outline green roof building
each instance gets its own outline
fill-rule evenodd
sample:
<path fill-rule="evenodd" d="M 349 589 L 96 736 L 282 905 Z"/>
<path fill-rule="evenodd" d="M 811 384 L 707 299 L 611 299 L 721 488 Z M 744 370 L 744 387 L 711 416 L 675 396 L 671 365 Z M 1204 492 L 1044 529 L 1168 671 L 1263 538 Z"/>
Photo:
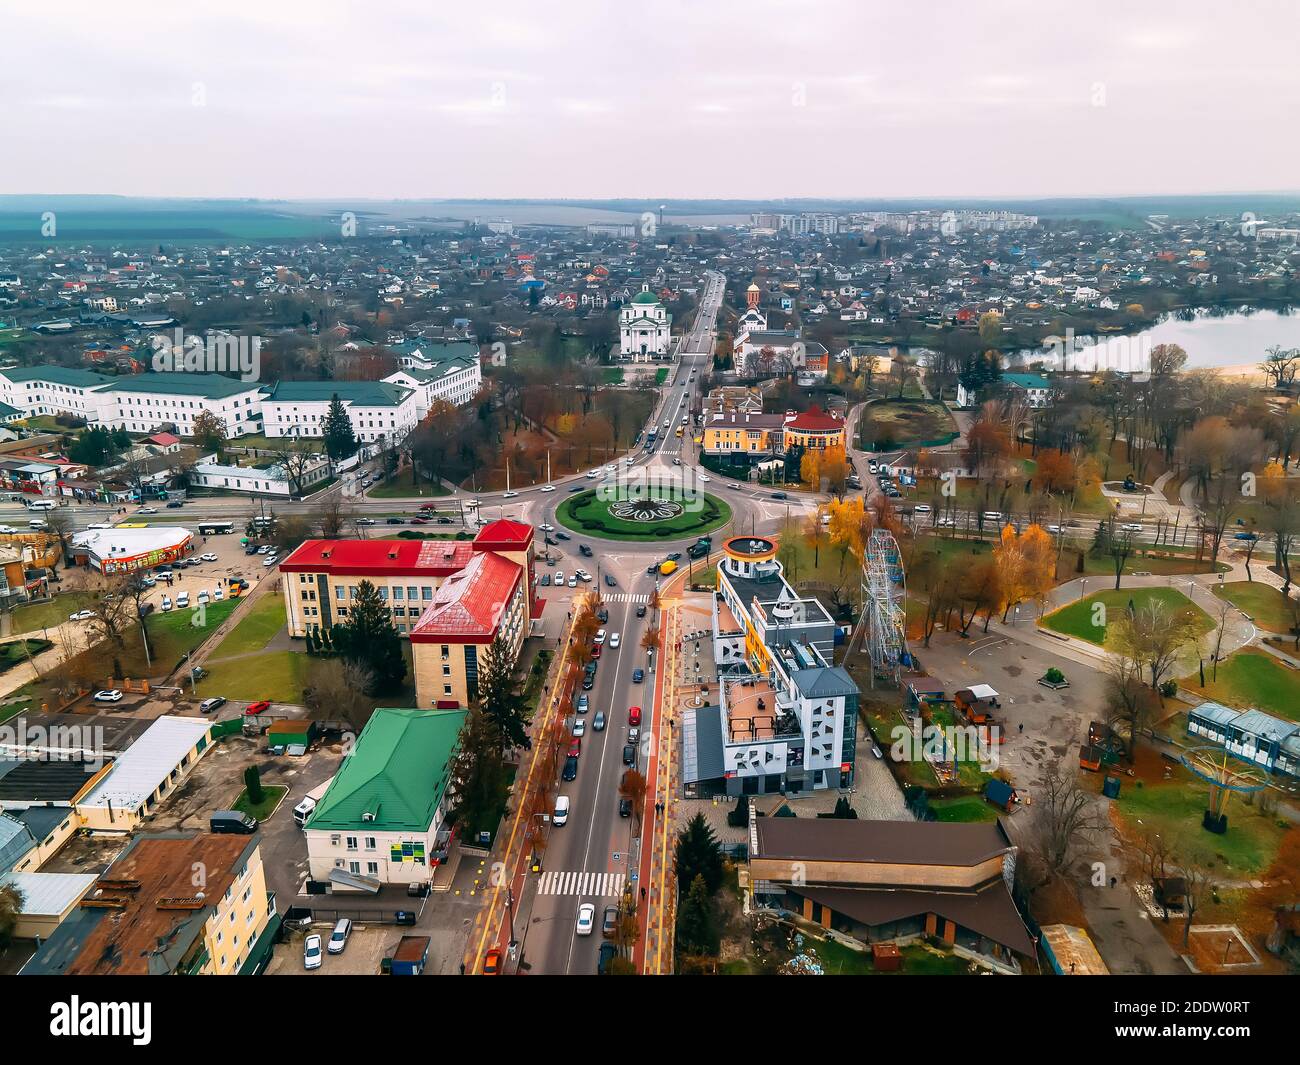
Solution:
<path fill-rule="evenodd" d="M 433 867 L 445 858 L 451 832 L 445 824 L 449 806 L 449 787 L 454 760 L 467 711 L 377 708 L 305 825 L 311 878 L 332 884 L 337 889 L 377 892 L 384 884 L 404 885 L 430 881 Z"/>

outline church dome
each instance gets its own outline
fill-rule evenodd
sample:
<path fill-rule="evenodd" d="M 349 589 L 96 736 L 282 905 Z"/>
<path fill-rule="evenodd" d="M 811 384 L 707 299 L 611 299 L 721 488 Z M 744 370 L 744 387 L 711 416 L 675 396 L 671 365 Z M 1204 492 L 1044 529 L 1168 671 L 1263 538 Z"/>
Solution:
<path fill-rule="evenodd" d="M 655 304 L 659 302 L 658 296 L 648 290 L 644 290 L 633 297 L 632 302 L 636 304 Z"/>

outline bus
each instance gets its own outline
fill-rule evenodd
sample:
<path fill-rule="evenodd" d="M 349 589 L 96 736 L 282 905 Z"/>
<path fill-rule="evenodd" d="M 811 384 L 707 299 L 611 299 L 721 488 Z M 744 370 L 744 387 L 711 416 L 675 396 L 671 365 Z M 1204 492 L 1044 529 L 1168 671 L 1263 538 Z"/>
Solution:
<path fill-rule="evenodd" d="M 230 521 L 203 521 L 198 524 L 198 531 L 200 535 L 216 535 L 229 534 L 234 532 L 234 523 Z"/>

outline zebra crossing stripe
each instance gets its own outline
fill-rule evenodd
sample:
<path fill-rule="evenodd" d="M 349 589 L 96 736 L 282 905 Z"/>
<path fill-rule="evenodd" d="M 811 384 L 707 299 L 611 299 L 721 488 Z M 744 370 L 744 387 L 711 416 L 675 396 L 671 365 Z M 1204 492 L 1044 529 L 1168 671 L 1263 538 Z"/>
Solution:
<path fill-rule="evenodd" d="M 624 873 L 600 873 L 576 871 L 552 871 L 543 873 L 537 893 L 544 895 L 615 897 L 621 894 L 625 877 Z"/>

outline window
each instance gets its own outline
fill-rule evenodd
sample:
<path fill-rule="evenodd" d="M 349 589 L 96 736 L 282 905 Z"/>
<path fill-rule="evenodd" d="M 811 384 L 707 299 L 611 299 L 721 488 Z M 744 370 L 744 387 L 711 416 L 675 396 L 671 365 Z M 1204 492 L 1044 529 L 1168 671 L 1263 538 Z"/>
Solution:
<path fill-rule="evenodd" d="M 358 838 L 354 836 L 348 836 L 346 839 L 346 848 L 350 851 L 354 851 L 358 849 Z"/>
<path fill-rule="evenodd" d="M 372 836 L 364 838 L 365 848 L 368 850 L 373 850 L 377 849 L 377 838 Z"/>

